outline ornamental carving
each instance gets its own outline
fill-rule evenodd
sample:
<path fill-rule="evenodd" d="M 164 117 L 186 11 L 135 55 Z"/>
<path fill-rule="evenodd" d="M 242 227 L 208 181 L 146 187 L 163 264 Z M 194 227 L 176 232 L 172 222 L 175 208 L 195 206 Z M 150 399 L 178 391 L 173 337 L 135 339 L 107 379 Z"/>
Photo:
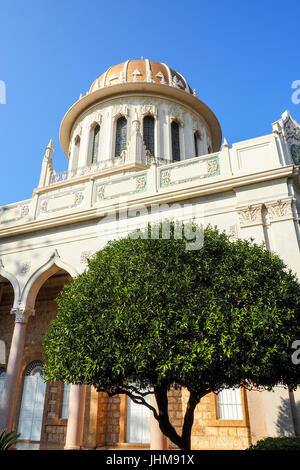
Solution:
<path fill-rule="evenodd" d="M 268 214 L 270 219 L 274 219 L 293 215 L 292 212 L 291 202 L 290 200 L 286 201 L 283 201 L 279 200 L 273 203 L 267 204 Z"/>
<path fill-rule="evenodd" d="M 47 212 L 48 204 L 48 200 L 46 200 L 42 202 L 41 205 L 41 211 L 42 213 L 46 213 Z"/>
<path fill-rule="evenodd" d="M 144 102 L 142 106 L 141 107 L 141 112 L 142 116 L 147 115 L 151 115 L 156 118 L 157 118 L 157 106 L 151 102 L 146 102 L 148 101 Z"/>
<path fill-rule="evenodd" d="M 288 117 L 284 122 L 283 126 L 286 139 L 289 143 L 291 140 L 295 140 L 300 141 L 300 128 L 298 124 L 294 121 L 293 120 L 289 114 Z"/>
<path fill-rule="evenodd" d="M 176 88 L 183 87 L 181 88 L 185 88 L 185 87 L 181 80 L 180 81 L 176 75 L 175 75 L 172 80 L 172 86 Z"/>
<path fill-rule="evenodd" d="M 161 184 L 162 186 L 166 186 L 170 185 L 171 181 L 170 171 L 168 170 L 161 172 Z"/>
<path fill-rule="evenodd" d="M 104 193 L 105 187 L 103 186 L 99 186 L 97 190 L 97 196 L 98 200 L 104 199 Z"/>
<path fill-rule="evenodd" d="M 82 202 L 84 198 L 84 196 L 82 192 L 79 192 L 75 193 L 74 207 L 75 206 L 80 205 Z"/>
<path fill-rule="evenodd" d="M 102 114 L 98 111 L 95 112 L 89 115 L 86 121 L 86 124 L 88 128 L 94 123 L 101 124 L 102 122 Z"/>
<path fill-rule="evenodd" d="M 15 322 L 18 323 L 27 323 L 29 318 L 31 315 L 34 316 L 34 310 L 30 308 L 20 307 L 18 308 L 14 308 L 11 310 L 11 314 L 15 315 Z"/>
<path fill-rule="evenodd" d="M 229 235 L 231 238 L 232 239 L 237 239 L 237 226 L 235 225 L 233 225 L 229 227 Z"/>
<path fill-rule="evenodd" d="M 294 144 L 293 143 L 290 147 L 290 148 L 292 159 L 295 165 L 300 165 L 300 145 Z"/>
<path fill-rule="evenodd" d="M 218 174 L 219 168 L 218 162 L 215 158 L 214 160 L 208 160 L 207 163 L 207 174 L 210 176 L 216 176 L 214 175 Z"/>
<path fill-rule="evenodd" d="M 156 77 L 160 79 L 160 83 L 163 84 L 167 83 L 166 82 L 164 75 L 163 76 L 162 72 L 158 72 L 156 75 Z"/>
<path fill-rule="evenodd" d="M 241 225 L 261 224 L 262 222 L 262 214 L 261 212 L 262 208 L 262 204 L 258 204 L 260 205 L 250 205 L 244 208 L 242 208 L 238 210 L 238 214 L 240 218 L 240 221 Z"/>
<path fill-rule="evenodd" d="M 151 156 L 151 152 L 148 150 L 146 150 L 146 164 L 149 165 L 154 164 L 152 163 L 157 163 L 157 162 L 156 158 L 152 155 Z"/>
<path fill-rule="evenodd" d="M 139 177 L 137 178 L 136 179 L 136 189 L 138 192 L 143 191 L 146 187 L 146 177 Z"/>
<path fill-rule="evenodd" d="M 24 206 L 26 205 L 22 206 L 21 207 L 21 218 L 23 218 L 27 216 L 29 212 L 29 206 Z"/>
<path fill-rule="evenodd" d="M 200 124 L 197 119 L 193 118 L 192 121 L 192 127 L 193 133 L 197 133 L 199 138 L 202 139 L 201 125 Z"/>
<path fill-rule="evenodd" d="M 24 275 L 28 273 L 30 269 L 31 265 L 30 261 L 26 262 L 25 262 L 21 264 L 20 271 L 21 274 Z"/>
<path fill-rule="evenodd" d="M 183 111 L 179 106 L 171 106 L 169 112 L 171 121 L 175 120 L 183 127 L 184 124 L 183 121 L 184 112 Z"/>
<path fill-rule="evenodd" d="M 88 265 L 88 261 L 91 256 L 91 252 L 89 251 L 83 251 L 81 254 L 80 259 L 80 263 L 84 265 Z"/>
<path fill-rule="evenodd" d="M 119 104 L 121 105 L 116 105 L 113 109 L 113 118 L 115 118 L 119 116 L 123 116 L 127 118 L 128 116 L 128 106 L 125 104 Z"/>

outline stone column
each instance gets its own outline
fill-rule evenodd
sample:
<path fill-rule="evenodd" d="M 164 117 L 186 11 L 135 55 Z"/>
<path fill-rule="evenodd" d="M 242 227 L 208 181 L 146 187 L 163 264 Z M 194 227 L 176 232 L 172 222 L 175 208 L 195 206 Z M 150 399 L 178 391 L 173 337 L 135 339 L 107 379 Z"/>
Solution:
<path fill-rule="evenodd" d="M 168 439 L 161 431 L 159 427 L 158 421 L 154 418 L 153 414 L 151 411 L 150 426 L 150 450 L 167 450 L 168 448 Z M 155 395 L 151 395 L 151 405 L 157 409 L 157 405 L 155 397 Z"/>
<path fill-rule="evenodd" d="M 11 309 L 11 314 L 15 314 L 15 323 L 9 356 L 3 393 L 1 407 L 1 424 L 5 429 L 9 430 L 13 429 L 15 418 L 17 395 L 19 390 L 19 386 L 24 348 L 25 344 L 27 323 L 30 315 L 34 315 L 34 309 L 18 308 Z"/>
<path fill-rule="evenodd" d="M 74 450 L 79 449 L 82 444 L 83 438 L 84 414 L 85 403 L 86 387 L 81 385 L 76 385 L 72 384 L 70 390 L 69 405 L 69 409 L 67 429 L 65 448 L 65 450 Z"/>
<path fill-rule="evenodd" d="M 266 421 L 265 419 L 266 413 L 263 396 L 263 392 L 253 390 L 251 391 L 246 391 L 246 404 L 248 412 L 248 416 L 250 429 L 250 434 L 251 444 L 255 444 L 259 440 L 264 438 L 267 436 Z"/>

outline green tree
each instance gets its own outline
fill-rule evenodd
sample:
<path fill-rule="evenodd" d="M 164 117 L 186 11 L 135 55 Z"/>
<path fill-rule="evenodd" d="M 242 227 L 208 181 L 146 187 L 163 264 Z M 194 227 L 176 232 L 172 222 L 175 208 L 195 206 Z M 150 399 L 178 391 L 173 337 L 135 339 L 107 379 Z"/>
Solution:
<path fill-rule="evenodd" d="M 278 256 L 252 241 L 239 240 L 233 241 L 223 232 L 211 227 L 204 229 L 204 244 L 200 250 L 187 250 L 185 237 L 179 239 L 177 230 L 172 223 L 170 239 L 150 239 L 151 227 L 138 238 L 129 237 L 109 243 L 90 260 L 89 269 L 65 286 L 58 299 L 58 314 L 45 338 L 46 379 L 94 386 L 110 395 L 125 394 L 135 401 L 151 409 L 163 433 L 181 449 L 190 449 L 195 407 L 206 394 L 231 387 L 260 388 L 269 390 L 278 384 L 286 384 L 292 389 L 299 385 L 300 369 L 291 360 L 291 345 L 295 338 L 300 337 L 300 285 Z M 185 388 L 190 392 L 180 435 L 172 425 L 168 413 L 168 392 L 172 387 Z M 156 397 L 158 412 L 145 400 L 145 393 L 153 393 Z"/>

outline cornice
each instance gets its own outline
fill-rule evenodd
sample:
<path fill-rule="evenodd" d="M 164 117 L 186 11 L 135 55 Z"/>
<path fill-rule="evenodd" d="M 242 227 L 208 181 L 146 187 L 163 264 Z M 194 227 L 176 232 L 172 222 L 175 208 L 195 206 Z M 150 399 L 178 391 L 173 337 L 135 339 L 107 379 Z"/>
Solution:
<path fill-rule="evenodd" d="M 275 169 L 249 175 L 243 175 L 226 179 L 203 184 L 192 187 L 172 190 L 168 188 L 152 194 L 127 201 L 124 205 L 114 203 L 91 208 L 80 211 L 53 217 L 41 220 L 35 220 L 5 228 L 0 229 L 0 238 L 13 237 L 21 234 L 44 230 L 48 230 L 56 227 L 78 223 L 100 218 L 111 213 L 115 213 L 116 207 L 121 210 L 127 208 L 133 209 L 142 205 L 150 206 L 151 204 L 170 203 L 177 201 L 189 199 L 237 189 L 239 187 L 260 183 L 276 179 L 291 177 L 293 176 L 293 171 L 294 165 Z"/>

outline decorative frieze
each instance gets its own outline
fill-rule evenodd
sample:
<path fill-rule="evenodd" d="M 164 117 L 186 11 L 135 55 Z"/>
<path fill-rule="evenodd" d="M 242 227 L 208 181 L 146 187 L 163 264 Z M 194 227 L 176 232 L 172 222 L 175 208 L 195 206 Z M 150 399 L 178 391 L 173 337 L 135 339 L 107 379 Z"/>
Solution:
<path fill-rule="evenodd" d="M 84 191 L 68 191 L 70 192 L 61 193 L 55 195 L 50 198 L 41 201 L 40 208 L 40 214 L 49 214 L 64 210 L 76 208 L 76 207 L 80 206 L 84 199 Z"/>
<path fill-rule="evenodd" d="M 26 218 L 29 214 L 30 206 L 29 204 L 24 204 L 20 203 L 22 204 L 15 204 L 7 206 L 4 206 L 0 208 L 0 224 L 5 224 L 17 222 L 21 220 Z"/>
<path fill-rule="evenodd" d="M 131 195 L 143 192 L 147 190 L 147 174 L 143 174 L 138 176 L 128 176 L 104 182 L 96 186 L 95 193 L 96 191 L 96 201 L 108 200 Z"/>
<path fill-rule="evenodd" d="M 209 158 L 195 158 L 186 162 L 181 162 L 176 165 L 173 164 L 172 167 L 160 170 L 160 185 L 162 188 L 179 184 L 188 183 L 205 178 L 208 178 L 220 175 L 220 171 L 219 158 L 217 154 L 213 157 Z"/>

